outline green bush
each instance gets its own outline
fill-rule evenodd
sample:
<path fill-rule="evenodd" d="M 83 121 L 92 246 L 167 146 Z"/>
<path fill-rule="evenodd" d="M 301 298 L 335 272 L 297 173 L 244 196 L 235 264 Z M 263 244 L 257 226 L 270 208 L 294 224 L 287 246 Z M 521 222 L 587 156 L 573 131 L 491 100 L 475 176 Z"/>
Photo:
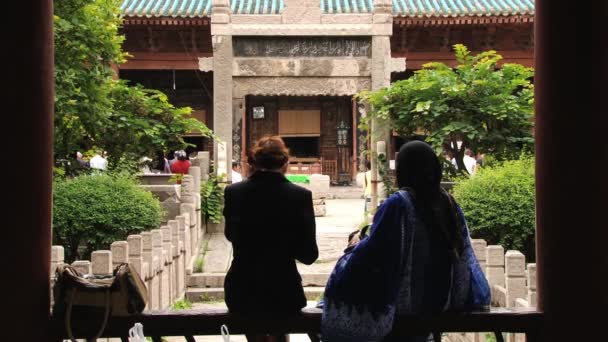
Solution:
<path fill-rule="evenodd" d="M 476 175 L 461 181 L 454 187 L 453 194 L 463 210 L 473 238 L 485 239 L 490 244 L 500 244 L 506 249 L 513 249 L 518 250 L 525 254 L 527 259 L 531 261 L 535 260 L 535 200 L 534 159 L 529 156 L 523 156 L 519 160 L 507 161 L 491 167 L 484 167 Z"/>
<path fill-rule="evenodd" d="M 100 249 L 109 249 L 112 242 L 126 239 L 128 235 L 155 228 L 159 226 L 162 214 L 160 204 L 157 199 L 153 197 L 151 193 L 140 188 L 135 180 L 130 176 L 118 174 L 97 174 L 95 175 L 85 175 L 70 179 L 58 179 L 54 182 L 53 201 L 53 243 L 63 245 L 66 251 L 66 257 L 68 261 L 87 258 L 92 251 Z"/>

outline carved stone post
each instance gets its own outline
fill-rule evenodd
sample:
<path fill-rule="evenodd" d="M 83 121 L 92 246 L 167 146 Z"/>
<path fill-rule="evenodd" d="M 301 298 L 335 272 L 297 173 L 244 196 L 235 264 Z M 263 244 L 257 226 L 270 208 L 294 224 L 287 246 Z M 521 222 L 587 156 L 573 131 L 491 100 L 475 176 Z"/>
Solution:
<path fill-rule="evenodd" d="M 119 265 L 123 263 L 127 263 L 129 254 L 128 247 L 128 241 L 116 241 L 111 244 L 112 259 L 112 263 L 113 269 Z"/>
<path fill-rule="evenodd" d="M 160 229 L 151 230 L 152 236 L 152 243 L 153 267 L 155 274 L 155 282 L 154 287 L 156 285 L 158 289 L 156 302 L 157 306 L 155 309 L 163 309 L 167 307 L 168 285 L 166 276 L 168 272 L 165 271 L 164 262 L 165 258 L 162 243 L 162 233 Z"/>
<path fill-rule="evenodd" d="M 537 287 L 536 274 L 536 263 L 531 263 L 527 265 L 527 272 L 526 270 L 527 278 L 527 300 L 530 307 L 536 307 L 537 303 L 537 295 L 536 291 Z"/>
<path fill-rule="evenodd" d="M 51 249 L 51 265 L 50 274 L 52 278 L 53 276 L 54 278 L 56 269 L 64 263 L 64 247 L 62 246 L 52 246 Z"/>
<path fill-rule="evenodd" d="M 164 263 L 163 281 L 166 282 L 167 287 L 168 288 L 164 289 L 167 296 L 167 306 L 162 307 L 164 308 L 168 307 L 173 302 L 174 284 L 174 268 L 172 254 L 173 256 L 173 247 L 171 241 L 171 230 L 169 226 L 166 226 L 161 226 L 162 238 L 163 253 Z"/>
<path fill-rule="evenodd" d="M 481 268 L 484 272 L 485 274 L 486 266 L 486 256 L 487 258 L 486 251 L 487 243 L 485 240 L 481 239 L 472 239 L 471 241 L 472 245 L 475 255 L 479 262 Z"/>
<path fill-rule="evenodd" d="M 112 255 L 111 251 L 105 250 L 101 250 L 99 251 L 95 251 L 91 254 L 92 270 L 93 275 L 103 275 L 101 276 L 111 275 L 113 270 L 112 267 Z"/>
<path fill-rule="evenodd" d="M 129 255 L 128 260 L 129 263 L 141 277 L 143 281 L 146 279 L 147 273 L 143 268 L 143 243 L 141 235 L 129 235 L 127 238 Z"/>
<path fill-rule="evenodd" d="M 92 272 L 91 266 L 91 262 L 87 260 L 76 260 L 78 261 L 74 261 L 71 265 L 73 267 L 77 270 L 82 274 L 84 275 L 91 274 Z"/>
<path fill-rule="evenodd" d="M 506 269 L 505 278 L 507 294 L 507 307 L 514 307 L 516 298 L 526 298 L 526 288 L 525 257 L 520 251 L 510 250 L 505 254 L 505 267 Z"/>
<path fill-rule="evenodd" d="M 231 179 L 230 169 L 231 171 L 232 149 L 232 63 L 233 58 L 232 39 L 230 28 L 231 19 L 230 14 L 230 3 L 226 0 L 213 0 L 213 5 L 211 19 L 211 28 L 213 52 L 213 106 L 214 123 L 213 132 L 222 140 L 221 144 L 214 140 L 214 148 L 215 174 L 226 174 L 226 178 L 229 182 Z"/>

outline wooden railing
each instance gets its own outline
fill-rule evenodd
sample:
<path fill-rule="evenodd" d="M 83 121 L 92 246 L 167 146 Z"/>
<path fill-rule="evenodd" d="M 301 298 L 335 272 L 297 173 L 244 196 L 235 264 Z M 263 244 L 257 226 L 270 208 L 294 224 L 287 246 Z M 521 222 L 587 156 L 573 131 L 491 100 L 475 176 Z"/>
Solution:
<path fill-rule="evenodd" d="M 143 323 L 145 335 L 152 337 L 153 341 L 161 341 L 161 337 L 182 336 L 188 341 L 194 341 L 193 335 L 219 335 L 221 326 L 226 324 L 231 334 L 258 333 L 274 333 L 278 334 L 295 333 L 307 333 L 315 341 L 320 328 L 321 309 L 303 309 L 301 315 L 274 319 L 246 318 L 230 314 L 225 310 L 209 310 L 152 311 L 137 315 L 125 317 L 110 317 L 102 337 L 115 337 L 127 341 L 128 330 L 137 322 Z M 518 308 L 508 309 L 500 308 L 487 312 L 457 313 L 446 313 L 429 316 L 418 316 L 404 315 L 396 317 L 393 332 L 396 336 L 402 336 L 435 332 L 494 332 L 498 342 L 502 341 L 502 332 L 525 333 L 528 342 L 540 341 L 539 335 L 543 314 L 531 308 Z M 99 328 L 100 321 L 90 317 L 73 317 L 71 324 L 75 338 L 86 338 L 95 333 Z M 55 340 L 58 341 L 66 337 L 63 319 L 55 319 L 53 323 Z"/>

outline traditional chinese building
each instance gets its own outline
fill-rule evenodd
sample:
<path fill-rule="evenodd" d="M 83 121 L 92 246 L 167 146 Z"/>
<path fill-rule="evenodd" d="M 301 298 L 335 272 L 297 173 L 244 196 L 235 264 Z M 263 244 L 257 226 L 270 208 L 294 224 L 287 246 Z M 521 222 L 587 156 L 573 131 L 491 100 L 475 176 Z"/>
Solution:
<path fill-rule="evenodd" d="M 254 141 L 265 134 L 278 134 L 284 138 L 294 156 L 289 172 L 310 173 L 315 163 L 336 182 L 350 181 L 361 167 L 362 155 L 370 139 L 356 127 L 365 110 L 352 96 L 363 90 L 373 90 L 388 86 L 393 81 L 406 78 L 425 63 L 435 61 L 454 63 L 451 45 L 461 42 L 475 52 L 493 49 L 503 55 L 504 61 L 533 66 L 533 0 L 217 0 L 125 0 L 122 5 L 125 21 L 123 30 L 126 36 L 125 49 L 133 56 L 119 67 L 120 77 L 166 92 L 175 105 L 193 107 L 195 116 L 212 128 L 223 142 L 212 147 L 200 137 L 193 136 L 186 138 L 200 149 L 213 148 L 219 171 L 228 170 L 232 159 L 246 164 L 246 152 Z M 390 153 L 403 141 L 386 133 L 377 139 L 389 141 Z"/>

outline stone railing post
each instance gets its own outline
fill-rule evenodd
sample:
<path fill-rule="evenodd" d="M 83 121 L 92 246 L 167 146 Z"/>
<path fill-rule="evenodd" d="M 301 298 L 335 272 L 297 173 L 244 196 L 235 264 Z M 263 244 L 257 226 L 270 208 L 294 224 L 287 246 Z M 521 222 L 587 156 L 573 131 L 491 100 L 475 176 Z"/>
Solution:
<path fill-rule="evenodd" d="M 158 279 L 155 280 L 156 276 L 156 271 L 154 267 L 154 260 L 152 238 L 152 234 L 150 231 L 141 233 L 142 241 L 142 252 L 143 262 L 142 267 L 146 270 L 141 273 L 147 274 L 147 277 L 143 279 L 146 281 L 146 285 L 148 289 L 148 302 L 147 309 L 157 309 L 158 307 L 157 303 L 159 298 L 158 291 Z"/>
<path fill-rule="evenodd" d="M 186 215 L 180 215 L 175 218 L 179 224 L 179 237 L 181 244 L 181 248 L 185 258 L 184 263 L 186 272 L 184 276 L 188 274 L 192 273 L 190 268 L 190 273 L 188 273 L 189 266 L 191 261 L 191 247 L 189 229 L 187 229 L 186 220 Z"/>
<path fill-rule="evenodd" d="M 172 238 L 173 258 L 174 272 L 173 277 L 175 286 L 174 287 L 174 300 L 180 297 L 182 293 L 183 284 L 184 276 L 184 258 L 182 257 L 180 241 L 179 240 L 179 222 L 176 220 L 171 220 L 167 223 L 171 229 Z"/>
<path fill-rule="evenodd" d="M 504 254 L 504 248 L 499 245 L 491 245 L 486 248 L 486 276 L 491 287 L 492 286 L 497 285 L 505 287 L 505 275 L 504 267 L 505 263 Z"/>
<path fill-rule="evenodd" d="M 505 267 L 506 269 L 505 278 L 507 294 L 506 303 L 506 307 L 514 307 L 516 299 L 519 298 L 526 299 L 526 288 L 525 257 L 520 251 L 510 250 L 505 254 Z"/>
<path fill-rule="evenodd" d="M 143 244 L 141 235 L 128 235 L 127 240 L 129 247 L 129 255 L 128 259 L 129 263 L 135 270 L 140 276 L 142 280 L 146 280 L 148 271 L 143 268 Z"/>
<path fill-rule="evenodd" d="M 112 252 L 107 250 L 98 250 L 100 251 L 95 251 L 91 254 L 92 270 L 92 274 L 97 275 L 102 275 L 104 276 L 111 275 L 113 270 L 112 265 Z"/>
<path fill-rule="evenodd" d="M 182 203 L 180 206 L 180 214 L 185 215 L 186 219 L 186 228 L 189 232 L 190 237 L 190 241 L 191 255 L 195 256 L 197 251 L 199 242 L 198 237 L 199 239 L 196 228 L 195 207 L 192 203 Z"/>
<path fill-rule="evenodd" d="M 127 241 L 116 241 L 111 244 L 112 260 L 112 264 L 113 270 L 119 265 L 123 263 L 128 263 L 129 251 L 129 246 Z"/>
<path fill-rule="evenodd" d="M 172 261 L 171 257 L 172 253 L 171 238 L 171 234 L 169 226 L 162 226 L 160 227 L 162 242 L 162 256 L 160 266 L 163 270 L 161 278 L 162 295 L 161 296 L 161 309 L 166 309 L 171 305 L 172 301 L 172 285 L 171 281 L 172 275 Z"/>
<path fill-rule="evenodd" d="M 193 176 L 188 174 L 183 176 L 182 181 L 180 188 L 180 194 L 181 202 L 184 203 L 194 203 L 195 201 L 194 195 L 195 193 L 195 181 Z"/>
<path fill-rule="evenodd" d="M 481 239 L 472 239 L 471 242 L 475 255 L 479 262 L 480 266 L 484 273 L 486 272 L 486 264 L 487 252 L 486 254 L 487 243 L 485 240 Z"/>
<path fill-rule="evenodd" d="M 487 242 L 482 239 L 471 239 L 471 243 L 473 250 L 483 272 L 486 273 L 486 259 L 487 255 L 486 254 Z M 464 335 L 469 342 L 478 342 L 485 341 L 485 333 L 465 333 Z"/>
<path fill-rule="evenodd" d="M 51 249 L 51 265 L 50 274 L 51 278 L 54 278 L 56 269 L 64 263 L 64 254 L 65 256 L 64 247 L 62 246 L 52 246 Z"/>
<path fill-rule="evenodd" d="M 492 303 L 499 305 L 505 301 L 505 295 L 496 290 L 496 285 L 504 289 L 505 285 L 504 256 L 504 248 L 499 245 L 491 245 L 486 248 L 486 270 L 485 274 L 491 289 L 492 297 Z"/>
<path fill-rule="evenodd" d="M 536 307 L 537 303 L 537 298 L 536 287 L 537 283 L 536 278 L 536 263 L 531 263 L 527 265 L 527 300 L 530 307 Z"/>
<path fill-rule="evenodd" d="M 193 180 L 193 189 L 192 189 L 194 193 L 200 193 L 201 183 L 201 168 L 197 166 L 191 166 L 188 170 L 188 175 L 192 176 Z"/>
<path fill-rule="evenodd" d="M 155 274 L 155 279 L 158 289 L 156 301 L 157 307 L 154 309 L 162 309 L 166 308 L 168 285 L 165 279 L 168 272 L 165 272 L 164 263 L 165 258 L 163 248 L 162 234 L 161 229 L 155 229 L 151 231 L 152 235 L 152 243 L 153 267 Z"/>
<path fill-rule="evenodd" d="M 210 153 L 207 151 L 201 151 L 198 153 L 198 157 L 200 161 L 201 175 L 201 181 L 207 181 L 209 177 L 210 169 Z"/>
<path fill-rule="evenodd" d="M 73 267 L 80 272 L 80 273 L 84 275 L 88 274 L 92 274 L 91 262 L 87 260 L 78 260 L 73 262 L 71 266 Z"/>
<path fill-rule="evenodd" d="M 200 192 L 199 192 L 195 194 L 195 203 L 194 201 L 195 209 L 195 216 L 197 219 L 197 228 L 199 236 L 199 241 L 203 240 L 204 236 L 207 231 L 207 229 L 202 212 L 201 201 L 201 197 Z M 222 223 L 222 228 L 221 232 L 223 232 L 223 225 Z"/>

